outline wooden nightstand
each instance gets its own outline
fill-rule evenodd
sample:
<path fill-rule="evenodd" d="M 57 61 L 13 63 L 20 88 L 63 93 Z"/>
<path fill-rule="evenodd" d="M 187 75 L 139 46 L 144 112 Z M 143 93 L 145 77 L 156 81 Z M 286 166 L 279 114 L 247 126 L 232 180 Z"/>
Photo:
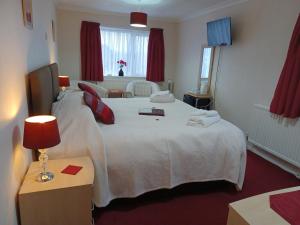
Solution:
<path fill-rule="evenodd" d="M 33 162 L 30 167 L 25 177 L 19 193 L 19 204 L 21 220 L 22 225 L 92 225 L 92 189 L 94 178 L 94 169 L 92 161 L 89 157 L 81 157 L 77 158 L 52 160 L 48 160 L 48 170 L 54 173 L 54 179 L 48 182 L 42 183 L 36 181 L 37 176 L 41 170 L 39 162 Z M 64 174 L 60 172 L 69 165 L 74 165 L 84 167 L 75 175 Z"/>
<path fill-rule="evenodd" d="M 207 95 L 202 95 L 190 92 L 189 92 L 185 94 L 183 100 L 184 102 L 192 106 L 197 108 L 202 109 L 210 110 L 211 106 L 211 102 L 212 102 L 211 96 Z"/>

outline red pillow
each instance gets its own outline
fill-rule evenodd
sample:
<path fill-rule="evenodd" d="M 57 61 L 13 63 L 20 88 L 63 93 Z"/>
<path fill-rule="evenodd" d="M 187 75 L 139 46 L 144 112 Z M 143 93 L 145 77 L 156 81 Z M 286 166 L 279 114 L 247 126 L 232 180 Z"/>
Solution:
<path fill-rule="evenodd" d="M 86 104 L 90 107 L 97 121 L 98 120 L 99 120 L 105 124 L 114 124 L 114 122 L 115 120 L 113 111 L 103 102 L 99 99 L 91 94 L 85 91 L 84 94 L 84 100 Z"/>
<path fill-rule="evenodd" d="M 78 83 L 78 87 L 83 91 L 85 91 L 100 99 L 102 98 L 98 95 L 98 94 L 95 89 L 88 85 L 83 83 Z"/>

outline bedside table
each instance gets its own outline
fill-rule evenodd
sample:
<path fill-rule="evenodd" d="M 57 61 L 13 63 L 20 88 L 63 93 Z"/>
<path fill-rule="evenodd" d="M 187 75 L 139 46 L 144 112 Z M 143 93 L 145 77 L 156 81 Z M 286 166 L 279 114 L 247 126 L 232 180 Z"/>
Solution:
<path fill-rule="evenodd" d="M 81 157 L 77 158 L 52 160 L 47 161 L 49 170 L 54 173 L 54 179 L 44 183 L 37 182 L 36 179 L 41 169 L 40 167 L 39 162 L 32 162 L 26 175 L 18 195 L 21 221 L 22 225 L 92 225 L 92 188 L 94 180 L 94 169 L 92 161 L 89 157 Z M 75 175 L 64 174 L 60 172 L 69 165 L 74 165 L 84 167 Z"/>
<path fill-rule="evenodd" d="M 188 104 L 199 109 L 203 109 L 210 110 L 211 103 L 212 102 L 211 97 L 212 96 L 206 95 L 202 95 L 190 92 L 189 92 L 185 94 L 184 95 L 183 101 Z"/>

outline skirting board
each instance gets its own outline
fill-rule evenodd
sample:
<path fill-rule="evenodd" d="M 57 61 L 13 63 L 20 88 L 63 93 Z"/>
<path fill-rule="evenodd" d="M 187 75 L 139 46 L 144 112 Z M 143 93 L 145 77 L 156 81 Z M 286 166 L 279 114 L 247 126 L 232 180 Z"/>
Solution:
<path fill-rule="evenodd" d="M 259 147 L 252 144 L 253 143 L 248 142 L 247 145 L 247 149 L 263 158 L 268 161 L 276 165 L 287 172 L 288 172 L 294 175 L 299 179 L 300 179 L 300 168 L 297 167 L 281 159 L 266 151 Z"/>

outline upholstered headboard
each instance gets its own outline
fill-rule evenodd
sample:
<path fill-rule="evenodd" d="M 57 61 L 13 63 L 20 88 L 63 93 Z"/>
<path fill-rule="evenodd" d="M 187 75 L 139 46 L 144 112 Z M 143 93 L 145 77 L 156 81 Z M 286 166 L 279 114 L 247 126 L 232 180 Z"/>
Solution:
<path fill-rule="evenodd" d="M 28 75 L 29 80 L 30 110 L 30 115 L 44 115 L 51 114 L 51 110 L 52 104 L 56 99 L 59 93 L 58 76 L 58 66 L 55 62 L 54 64 L 48 65 L 38 69 L 32 72 Z"/>

